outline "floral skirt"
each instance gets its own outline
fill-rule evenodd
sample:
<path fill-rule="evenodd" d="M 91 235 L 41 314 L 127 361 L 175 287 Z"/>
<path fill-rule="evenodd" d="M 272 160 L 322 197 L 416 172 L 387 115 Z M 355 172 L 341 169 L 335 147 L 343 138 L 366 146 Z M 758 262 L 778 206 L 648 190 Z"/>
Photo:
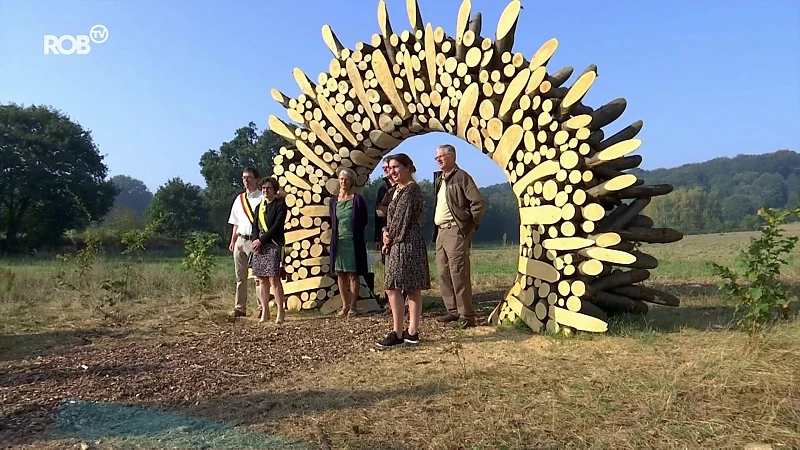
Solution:
<path fill-rule="evenodd" d="M 280 247 L 274 243 L 262 244 L 259 252 L 253 252 L 250 263 L 250 267 L 252 268 L 253 276 L 258 277 L 270 277 L 279 275 L 280 261 Z"/>

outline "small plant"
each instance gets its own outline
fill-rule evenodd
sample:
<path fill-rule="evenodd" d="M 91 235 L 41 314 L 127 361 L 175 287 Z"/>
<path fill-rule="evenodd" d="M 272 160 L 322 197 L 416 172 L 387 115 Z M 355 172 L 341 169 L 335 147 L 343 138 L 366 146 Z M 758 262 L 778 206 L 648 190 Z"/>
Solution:
<path fill-rule="evenodd" d="M 214 266 L 214 261 L 212 257 L 211 251 L 218 241 L 218 235 L 213 233 L 198 232 L 194 232 L 189 235 L 185 242 L 185 247 L 188 253 L 183 263 L 185 268 L 191 272 L 193 276 L 193 280 L 196 288 L 201 294 L 206 292 L 210 286 L 211 276 L 211 270 Z"/>
<path fill-rule="evenodd" d="M 502 246 L 505 247 L 508 245 L 507 237 L 507 233 L 503 233 L 502 238 Z"/>
<path fill-rule="evenodd" d="M 723 279 L 718 283 L 718 289 L 727 297 L 735 300 L 737 323 L 742 329 L 752 334 L 762 330 L 774 320 L 776 311 L 780 311 L 781 317 L 788 318 L 791 303 L 797 300 L 791 296 L 791 289 L 779 279 L 781 266 L 787 265 L 786 256 L 790 254 L 798 241 L 798 237 L 784 237 L 781 226 L 789 217 L 800 215 L 800 204 L 793 209 L 783 210 L 771 208 L 761 208 L 757 213 L 766 220 L 758 239 L 751 239 L 749 247 L 740 254 L 739 261 L 743 266 L 743 273 L 739 273 L 727 267 L 712 263 L 712 271 Z M 743 278 L 743 285 L 738 281 Z"/>

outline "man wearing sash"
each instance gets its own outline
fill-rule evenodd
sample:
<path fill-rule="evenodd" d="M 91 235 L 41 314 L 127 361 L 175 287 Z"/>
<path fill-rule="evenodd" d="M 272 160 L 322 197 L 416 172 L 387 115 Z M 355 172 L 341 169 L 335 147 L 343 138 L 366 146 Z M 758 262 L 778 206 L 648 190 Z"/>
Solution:
<path fill-rule="evenodd" d="M 235 306 L 232 317 L 246 317 L 248 261 L 252 251 L 251 233 L 255 218 L 253 212 L 262 199 L 262 193 L 257 188 L 257 182 L 260 175 L 256 169 L 248 167 L 243 170 L 242 177 L 242 183 L 246 190 L 237 196 L 233 203 L 228 223 L 233 225 L 229 249 L 233 254 L 235 267 L 236 283 Z"/>

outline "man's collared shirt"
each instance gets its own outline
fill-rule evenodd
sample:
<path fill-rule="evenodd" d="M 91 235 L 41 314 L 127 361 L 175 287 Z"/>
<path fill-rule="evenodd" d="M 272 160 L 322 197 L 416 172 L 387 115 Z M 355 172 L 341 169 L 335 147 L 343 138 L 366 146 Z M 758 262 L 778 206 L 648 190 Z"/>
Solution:
<path fill-rule="evenodd" d="M 234 200 L 228 222 L 229 224 L 238 226 L 238 230 L 237 233 L 241 235 L 250 236 L 253 228 L 248 215 L 240 201 L 240 197 L 238 194 L 235 200 Z M 257 190 L 246 195 L 252 212 L 254 213 L 255 209 L 262 200 L 262 194 L 260 190 Z"/>

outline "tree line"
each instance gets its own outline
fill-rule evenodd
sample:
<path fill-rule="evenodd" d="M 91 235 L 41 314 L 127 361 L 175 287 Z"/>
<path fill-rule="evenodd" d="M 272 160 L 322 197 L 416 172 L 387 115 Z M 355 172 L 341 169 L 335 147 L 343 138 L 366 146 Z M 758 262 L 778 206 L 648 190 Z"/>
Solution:
<path fill-rule="evenodd" d="M 4 192 L 0 203 L 0 249 L 7 252 L 58 245 L 67 231 L 94 228 L 108 231 L 123 232 L 142 228 L 149 224 L 157 236 L 182 240 L 192 231 L 207 231 L 219 234 L 224 242 L 230 232 L 227 222 L 232 201 L 241 190 L 241 172 L 244 167 L 256 167 L 263 175 L 272 173 L 273 158 L 285 142 L 270 130 L 261 130 L 252 122 L 235 131 L 233 138 L 216 149 L 208 149 L 199 160 L 200 171 L 205 181 L 205 189 L 174 177 L 152 193 L 143 182 L 124 174 L 107 178 L 107 168 L 90 132 L 61 112 L 49 106 L 0 105 L 0 192 Z M 633 170 L 634 174 L 652 184 L 669 183 L 677 188 L 672 194 L 655 198 L 645 211 L 658 226 L 675 228 L 686 234 L 756 229 L 762 221 L 756 214 L 761 206 L 784 208 L 800 204 L 800 154 L 786 149 L 768 154 L 718 158 L 702 163 L 649 171 Z M 487 200 L 487 214 L 475 237 L 475 242 L 515 242 L 519 232 L 517 203 L 508 182 L 480 188 Z M 419 180 L 425 201 L 424 232 L 431 237 L 434 198 L 433 185 L 430 180 Z M 382 179 L 374 176 L 363 189 L 368 204 L 374 205 Z M 366 233 L 371 240 L 373 227 Z"/>

